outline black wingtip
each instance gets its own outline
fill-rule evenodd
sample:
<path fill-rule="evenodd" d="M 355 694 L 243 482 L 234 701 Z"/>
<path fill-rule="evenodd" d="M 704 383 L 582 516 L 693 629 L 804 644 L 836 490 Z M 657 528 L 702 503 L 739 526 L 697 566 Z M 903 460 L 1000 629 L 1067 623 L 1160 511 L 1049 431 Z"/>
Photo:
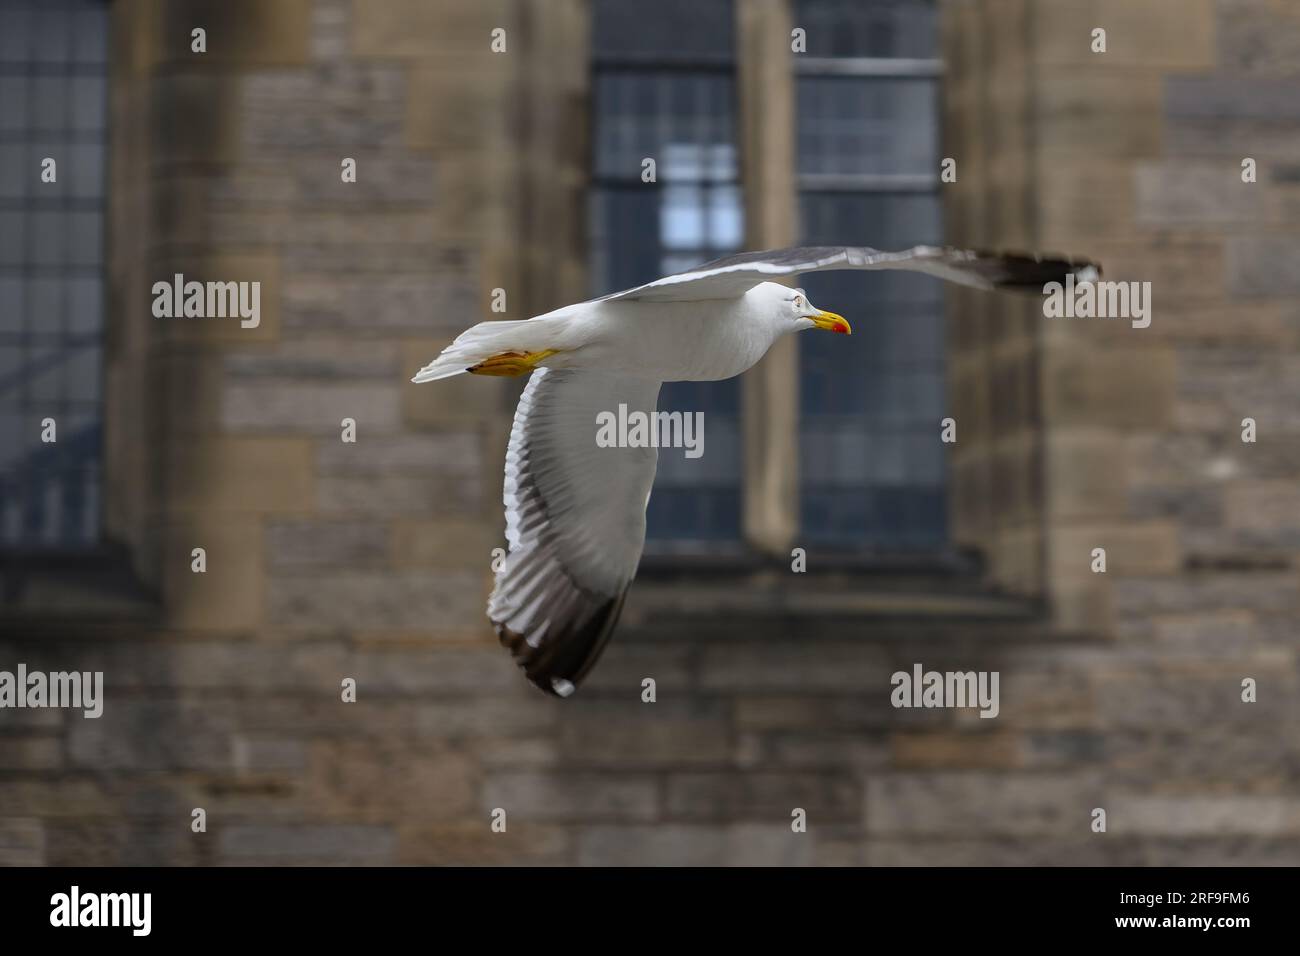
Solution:
<path fill-rule="evenodd" d="M 618 597 L 609 599 L 580 623 L 562 632 L 549 632 L 537 647 L 529 643 L 526 636 L 497 621 L 492 621 L 501 644 L 510 651 L 530 682 L 546 694 L 563 699 L 573 696 L 581 682 L 599 658 L 610 638 L 620 617 L 626 594 L 626 588 Z"/>
<path fill-rule="evenodd" d="M 995 289 L 1041 293 L 1049 282 L 1065 283 L 1067 276 L 1073 275 L 1075 283 L 1097 281 L 1102 275 L 1101 264 L 1085 259 L 1073 259 L 1055 254 L 1035 255 L 1020 253 L 979 253 L 980 258 L 989 264 L 982 270 Z"/>

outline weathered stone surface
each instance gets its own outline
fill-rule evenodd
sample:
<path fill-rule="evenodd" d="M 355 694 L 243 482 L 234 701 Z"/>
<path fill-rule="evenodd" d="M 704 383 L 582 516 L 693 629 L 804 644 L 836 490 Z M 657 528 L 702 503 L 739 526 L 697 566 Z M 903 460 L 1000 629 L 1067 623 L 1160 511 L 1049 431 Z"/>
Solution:
<path fill-rule="evenodd" d="M 666 815 L 672 819 L 696 822 L 747 822 L 786 821 L 788 825 L 796 808 L 805 810 L 811 823 L 856 821 L 860 816 L 861 785 L 852 775 L 803 771 L 796 773 L 684 773 L 670 775 L 667 780 Z"/>
<path fill-rule="evenodd" d="M 1087 5 L 1060 2 L 1034 4 L 1032 57 L 1037 64 L 1068 65 L 1082 71 L 1106 72 L 1118 68 L 1138 68 L 1166 72 L 1212 69 L 1215 65 L 1215 0 L 1151 0 L 1137 5 L 1120 0 L 1099 0 Z M 1106 53 L 1092 53 L 1092 29 L 1103 25 L 1107 31 Z"/>
<path fill-rule="evenodd" d="M 68 742 L 69 763 L 75 767 L 120 770 L 228 769 L 231 765 L 232 753 L 228 719 L 225 715 L 206 712 L 201 706 L 160 699 L 150 701 L 124 700 L 108 697 L 104 703 L 103 715 L 96 719 L 78 719 L 71 724 Z M 171 727 L 172 733 L 158 734 L 155 729 L 161 726 Z"/>
<path fill-rule="evenodd" d="M 880 776 L 867 780 L 865 808 L 868 832 L 879 835 L 920 834 L 948 834 L 967 839 L 1001 834 L 1024 837 L 1036 834 L 1059 839 L 1088 832 L 1091 809 L 1099 805 L 1101 793 L 1096 777 L 1075 773 L 1053 774 L 969 773 L 896 774 Z"/>
<path fill-rule="evenodd" d="M 381 865 L 393 862 L 395 839 L 391 827 L 354 825 L 277 825 L 243 824 L 223 827 L 217 835 L 219 857 L 223 862 L 247 865 L 256 863 L 282 865 L 310 863 L 317 865 Z"/>
<path fill-rule="evenodd" d="M 725 710 L 720 705 L 704 701 L 679 704 L 665 701 L 653 704 L 642 704 L 639 693 L 631 693 L 624 703 L 617 704 L 600 701 L 576 701 L 579 707 L 566 709 L 561 716 L 560 731 L 561 751 L 568 760 L 585 765 L 620 767 L 705 764 L 727 761 L 729 754 L 729 733 Z"/>
<path fill-rule="evenodd" d="M 369 430 L 382 434 L 396 429 L 399 417 L 398 384 L 377 385 L 296 383 L 260 383 L 244 382 L 228 386 L 223 396 L 222 423 L 233 432 L 274 431 L 319 434 L 332 432 L 340 435 L 342 419 L 351 418 L 357 423 L 358 431 Z"/>
<path fill-rule="evenodd" d="M 41 866 L 46 864 L 45 841 L 45 829 L 42 820 L 34 818 L 0 817 L 0 866 Z"/>
<path fill-rule="evenodd" d="M 1190 575 L 1177 578 L 1129 578 L 1116 583 L 1117 609 L 1122 613 L 1147 614 L 1165 612 L 1205 611 L 1240 608 L 1261 611 L 1294 612 L 1298 601 L 1293 573 L 1270 571 L 1265 573 L 1253 574 L 1246 572 Z"/>
<path fill-rule="evenodd" d="M 463 276 L 449 276 L 435 278 L 402 276 L 371 278 L 329 276 L 315 273 L 295 273 L 285 279 L 284 318 L 286 327 L 292 329 L 345 329 L 357 332 L 418 335 L 426 336 L 444 330 L 448 335 L 446 344 L 459 332 L 476 320 L 479 314 L 477 288 Z M 428 256 L 432 267 L 433 253 Z"/>
<path fill-rule="evenodd" d="M 492 28 L 514 25 L 509 5 L 498 0 L 488 0 L 468 8 L 442 0 L 361 0 L 355 5 L 354 46 L 359 56 L 405 56 L 442 57 L 452 53 L 490 62 L 494 56 L 490 48 Z"/>
<path fill-rule="evenodd" d="M 1221 796 L 1156 796 L 1122 793 L 1109 798 L 1108 830 L 1120 836 L 1134 834 L 1181 837 L 1236 835 L 1269 836 L 1295 836 L 1300 826 L 1300 803 L 1292 799 L 1243 795 Z"/>
<path fill-rule="evenodd" d="M 805 691 L 812 687 L 841 690 L 856 690 L 868 695 L 872 687 L 888 687 L 889 672 L 879 650 L 860 641 L 856 644 L 821 644 L 814 655 L 808 655 L 796 644 L 759 645 L 706 648 L 700 668 L 701 685 L 716 690 L 779 690 L 796 686 Z"/>
<path fill-rule="evenodd" d="M 1044 414 L 1049 421 L 1065 425 L 1107 426 L 1111 428 L 1160 428 L 1172 420 L 1176 366 L 1173 351 L 1148 347 L 1124 351 L 1111 349 L 1088 352 L 1076 348 L 1068 353 L 1058 349 L 1048 358 L 1044 371 Z M 1157 313 L 1151 320 L 1160 321 Z"/>
<path fill-rule="evenodd" d="M 244 116 L 241 140 L 250 153 L 265 153 L 269 150 L 346 150 L 345 155 L 358 148 L 379 149 L 401 145 L 405 112 L 403 75 L 397 67 L 381 63 L 353 64 L 345 63 L 300 70 L 250 73 L 243 84 L 242 104 Z"/>
<path fill-rule="evenodd" d="M 318 506 L 322 514 L 398 518 L 436 514 L 451 514 L 480 513 L 483 504 L 482 485 L 476 478 L 462 476 L 385 474 L 381 475 L 352 475 L 321 477 L 318 482 Z"/>
<path fill-rule="evenodd" d="M 923 769 L 936 768 L 971 768 L 975 769 L 1012 768 L 1021 764 L 1023 746 L 1017 737 L 1007 733 L 963 734 L 948 732 L 895 734 L 892 739 L 893 758 L 895 765 L 901 768 Z"/>
<path fill-rule="evenodd" d="M 387 563 L 390 555 L 390 529 L 386 524 L 371 522 L 332 522 L 314 520 L 271 523 L 266 530 L 267 563 L 272 568 L 311 566 L 332 567 L 361 567 Z"/>
<path fill-rule="evenodd" d="M 207 35 L 207 52 L 202 54 L 205 60 L 228 68 L 296 64 L 304 62 L 307 54 L 307 40 L 313 0 L 287 0 L 274 4 L 265 4 L 252 0 L 188 0 L 184 5 L 160 5 L 159 50 L 165 60 L 192 62 L 191 32 L 196 24 L 202 25 Z"/>
<path fill-rule="evenodd" d="M 198 515 L 188 520 L 162 528 L 162 595 L 167 604 L 169 625 L 182 628 L 193 627 L 218 631 L 239 631 L 260 623 L 265 569 L 261 561 L 259 528 L 255 517 L 231 518 L 223 523 L 205 515 Z"/>
<path fill-rule="evenodd" d="M 794 833 L 788 825 L 691 826 L 687 825 L 660 825 L 656 826 L 597 826 L 580 829 L 578 840 L 578 861 L 579 865 L 608 866 L 633 858 L 648 866 L 787 866 L 808 865 L 813 851 L 813 840 L 808 833 Z"/>
<path fill-rule="evenodd" d="M 1300 292 L 1300 238 L 1289 236 L 1268 236 L 1247 235 L 1230 238 L 1227 243 L 1228 287 L 1234 294 L 1243 298 L 1293 296 Z"/>
<path fill-rule="evenodd" d="M 432 202 L 438 197 L 436 165 L 431 159 L 406 155 L 391 156 L 362 149 L 349 152 L 347 157 L 356 160 L 356 182 L 342 182 L 341 161 L 331 157 L 310 157 L 295 167 L 292 173 L 297 185 L 297 194 L 305 201 L 325 201 L 331 203 L 402 204 L 385 210 L 382 216 L 360 215 L 361 224 L 382 227 L 386 221 L 392 226 L 417 230 L 422 234 L 437 229 L 437 223 L 427 213 L 404 213 L 413 205 Z M 383 232 L 378 236 L 359 234 L 357 238 L 363 241 L 383 241 Z"/>
<path fill-rule="evenodd" d="M 1294 7 L 1265 0 L 1218 0 L 1218 19 L 1217 26 L 1219 58 L 1225 70 L 1238 74 L 1246 73 L 1262 76 L 1294 76 L 1296 63 L 1300 61 L 1300 17 Z"/>
<path fill-rule="evenodd" d="M 478 475 L 485 467 L 478 434 L 471 432 L 428 433 L 412 436 L 381 436 L 366 439 L 358 428 L 357 441 L 349 442 L 324 440 L 318 446 L 316 460 L 317 474 L 336 475 L 369 475 L 378 478 L 386 475 L 412 473 L 417 474 Z"/>
<path fill-rule="evenodd" d="M 542 825 L 508 821 L 505 833 L 492 832 L 490 817 L 483 815 L 474 820 L 449 824 L 426 825 L 416 824 L 405 825 L 398 830 L 398 862 L 405 864 L 473 866 L 535 865 L 556 865 L 572 863 L 573 828 L 560 825 Z"/>
<path fill-rule="evenodd" d="M 1138 164 L 1136 171 L 1136 200 L 1138 221 L 1148 225 L 1169 225 L 1179 223 L 1257 223 L 1272 220 L 1280 210 L 1268 187 L 1259 183 L 1244 183 L 1240 163 L 1209 163 L 1180 160 Z"/>
<path fill-rule="evenodd" d="M 277 574 L 268 581 L 267 616 L 270 624 L 290 632 L 375 632 L 460 633 L 483 626 L 484 579 L 474 573 L 434 574 L 422 571 L 386 572 L 354 570 L 311 574 Z"/>
<path fill-rule="evenodd" d="M 245 512 L 295 512 L 309 507 L 313 484 L 310 458 L 311 446 L 307 441 L 263 438 L 223 438 L 200 442 L 191 441 L 170 450 L 171 490 L 168 506 L 178 512 L 230 515 Z"/>
<path fill-rule="evenodd" d="M 416 731 L 423 736 L 460 738 L 507 737 L 520 745 L 528 763 L 533 762 L 531 748 L 539 744 L 543 746 L 545 760 L 549 763 L 554 747 L 552 738 L 559 715 L 556 703 L 518 687 L 519 694 L 503 698 L 473 698 L 419 704 L 416 716 Z M 515 752 L 502 741 L 495 747 L 502 756 Z M 539 739 L 532 741 L 518 740 L 536 734 Z M 502 663 L 502 656 L 496 658 Z"/>
<path fill-rule="evenodd" d="M 397 819 L 426 822 L 464 819 L 473 812 L 480 783 L 478 762 L 470 755 L 409 738 L 393 740 L 367 741 L 338 740 L 317 742 L 311 746 L 304 782 L 304 799 L 308 810 L 337 819 L 377 821 Z M 384 786 L 375 786 L 377 780 L 385 781 Z"/>
<path fill-rule="evenodd" d="M 42 771 L 55 770 L 63 766 L 62 742 L 56 737 L 22 737 L 14 739 L 0 736 L 0 770 L 15 771 Z"/>
<path fill-rule="evenodd" d="M 401 374 L 398 359 L 398 349 L 394 342 L 358 342 L 351 338 L 295 339 L 291 346 L 282 346 L 272 350 L 226 352 L 224 366 L 227 380 L 234 381 L 243 378 L 262 378 L 266 380 L 296 380 L 337 381 L 352 378 L 382 378 L 392 381 Z"/>
<path fill-rule="evenodd" d="M 756 769 L 804 768 L 810 769 L 850 768 L 856 771 L 880 769 L 890 765 L 889 745 L 879 737 L 847 732 L 824 731 L 816 732 L 776 733 L 767 735 L 745 734 L 738 735 L 736 747 L 737 764 L 742 767 Z"/>
<path fill-rule="evenodd" d="M 505 809 L 508 816 L 520 821 L 537 822 L 565 821 L 586 823 L 608 821 L 646 821 L 658 818 L 659 785 L 652 775 L 635 776 L 626 774 L 615 777 L 603 774 L 565 773 L 494 773 L 486 780 L 481 804 L 483 812 L 489 814 L 497 807 Z"/>
<path fill-rule="evenodd" d="M 1254 77 L 1218 75 L 1209 77 L 1193 76 L 1171 78 L 1167 83 L 1165 111 L 1170 117 L 1181 118 L 1221 117 L 1239 119 L 1263 119 L 1272 122 L 1294 122 L 1300 119 L 1300 103 L 1295 99 L 1295 79 L 1265 79 Z"/>
<path fill-rule="evenodd" d="M 1296 717 L 1295 682 L 1273 667 L 1243 661 L 1234 667 L 1224 668 L 1225 673 L 1208 675 L 1193 673 L 1164 674 L 1156 673 L 1105 676 L 1097 680 L 1096 695 L 1104 727 L 1114 728 L 1175 731 L 1189 727 L 1232 728 L 1243 734 L 1266 733 L 1268 727 L 1282 725 Z M 1256 703 L 1243 703 L 1241 679 L 1250 675 L 1273 691 L 1261 695 Z"/>

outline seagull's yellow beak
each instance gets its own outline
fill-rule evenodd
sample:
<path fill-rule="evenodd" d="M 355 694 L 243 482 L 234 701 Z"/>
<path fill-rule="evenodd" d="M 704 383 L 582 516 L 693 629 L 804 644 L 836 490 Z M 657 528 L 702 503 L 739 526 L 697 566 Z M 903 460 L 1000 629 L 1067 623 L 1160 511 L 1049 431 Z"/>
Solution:
<path fill-rule="evenodd" d="M 841 316 L 833 312 L 819 311 L 817 315 L 810 317 L 816 328 L 843 334 L 852 334 L 851 325 Z"/>

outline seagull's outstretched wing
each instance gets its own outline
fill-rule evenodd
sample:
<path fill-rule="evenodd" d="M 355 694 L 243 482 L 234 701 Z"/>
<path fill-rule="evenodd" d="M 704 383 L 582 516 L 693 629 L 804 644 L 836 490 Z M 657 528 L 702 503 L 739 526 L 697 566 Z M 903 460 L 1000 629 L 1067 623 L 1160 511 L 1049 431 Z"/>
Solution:
<path fill-rule="evenodd" d="M 884 252 L 866 247 L 824 246 L 820 247 L 796 247 L 741 254 L 709 262 L 694 269 L 606 296 L 599 300 L 685 301 L 739 297 L 758 283 L 800 273 L 835 270 L 908 270 L 929 274 L 949 281 L 986 290 L 1005 288 L 1039 292 L 1050 281 L 1064 282 L 1067 275 L 1072 273 L 1077 281 L 1094 281 L 1100 276 L 1100 266 L 1087 261 L 1075 261 L 1055 256 L 1035 256 L 1017 253 L 994 253 L 924 246 L 898 252 Z"/>
<path fill-rule="evenodd" d="M 597 438 L 598 413 L 617 412 L 621 403 L 631 411 L 655 412 L 660 382 L 592 371 L 541 368 L 534 372 L 519 402 L 506 455 L 504 495 L 509 550 L 489 601 L 488 614 L 501 640 L 534 684 L 557 696 L 568 696 L 596 661 L 617 622 L 625 593 L 637 569 L 645 538 L 645 511 L 658 460 L 655 448 L 598 447 Z"/>

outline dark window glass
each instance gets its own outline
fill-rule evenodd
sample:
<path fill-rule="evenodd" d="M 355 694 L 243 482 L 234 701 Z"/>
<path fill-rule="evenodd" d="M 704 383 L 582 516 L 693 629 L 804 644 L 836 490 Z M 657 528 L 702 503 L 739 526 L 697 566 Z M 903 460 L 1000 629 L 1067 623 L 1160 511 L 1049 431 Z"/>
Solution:
<path fill-rule="evenodd" d="M 940 549 L 947 540 L 945 469 L 939 434 L 945 391 L 941 284 L 933 279 L 904 272 L 835 272 L 806 275 L 802 282 L 814 305 L 844 314 L 855 330 L 849 338 L 810 333 L 800 336 L 801 520 L 804 540 L 845 550 L 891 552 Z M 933 0 L 887 0 L 871 4 L 847 0 L 797 0 L 794 23 L 807 31 L 807 58 L 874 58 L 876 62 L 855 70 L 796 59 L 801 233 L 808 244 L 868 245 L 888 250 L 939 242 L 943 234 L 938 189 L 937 64 L 932 63 L 937 42 Z"/>
<path fill-rule="evenodd" d="M 106 5 L 96 0 L 1 0 L 0 11 L 0 550 L 79 550 L 97 544 L 100 532 L 101 406 L 105 180 L 108 24 Z M 42 162 L 47 157 L 56 160 L 57 182 L 41 182 Z M 56 421 L 57 442 L 41 442 L 43 419 Z"/>
<path fill-rule="evenodd" d="M 594 182 L 589 213 L 593 294 L 598 295 L 639 284 L 739 250 L 743 243 L 743 217 L 735 139 L 736 107 L 731 0 L 699 0 L 632 4 L 618 0 L 598 0 L 593 6 Z M 649 549 L 687 549 L 740 539 L 741 457 L 738 382 L 734 379 L 715 383 L 665 383 L 660 394 L 660 410 L 704 413 L 705 455 L 688 460 L 681 449 L 660 449 L 657 479 L 647 513 Z M 648 157 L 656 161 L 656 183 L 642 182 L 642 162 Z"/>
<path fill-rule="evenodd" d="M 806 30 L 808 57 L 856 57 L 918 59 L 935 58 L 938 54 L 937 12 L 933 0 L 795 0 L 793 7 L 795 25 Z"/>
<path fill-rule="evenodd" d="M 682 60 L 688 66 L 699 61 L 717 61 L 725 65 L 734 62 L 734 21 L 732 0 L 596 0 L 593 4 L 592 43 L 594 59 L 598 65 L 611 61 L 622 63 L 644 59 L 662 67 Z"/>
<path fill-rule="evenodd" d="M 801 76 L 798 85 L 798 161 L 800 174 L 910 174 L 931 172 L 937 168 L 937 90 L 933 78 L 910 78 L 841 76 Z"/>

